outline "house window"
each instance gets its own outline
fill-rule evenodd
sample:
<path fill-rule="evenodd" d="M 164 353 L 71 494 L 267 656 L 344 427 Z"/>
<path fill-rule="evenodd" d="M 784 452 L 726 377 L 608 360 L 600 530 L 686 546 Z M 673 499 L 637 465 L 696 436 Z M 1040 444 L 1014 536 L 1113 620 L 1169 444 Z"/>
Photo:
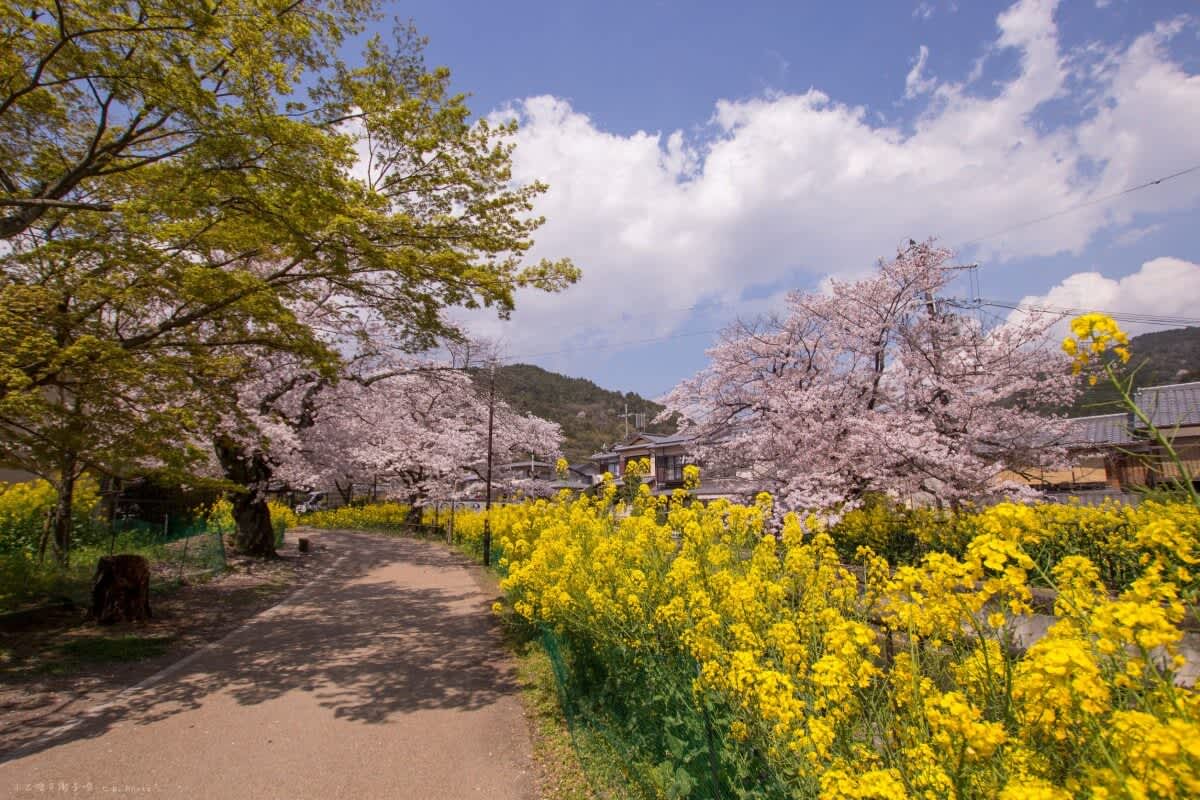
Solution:
<path fill-rule="evenodd" d="M 686 462 L 684 455 L 669 455 L 664 458 L 662 474 L 662 479 L 664 483 L 681 483 L 683 480 L 683 468 Z"/>

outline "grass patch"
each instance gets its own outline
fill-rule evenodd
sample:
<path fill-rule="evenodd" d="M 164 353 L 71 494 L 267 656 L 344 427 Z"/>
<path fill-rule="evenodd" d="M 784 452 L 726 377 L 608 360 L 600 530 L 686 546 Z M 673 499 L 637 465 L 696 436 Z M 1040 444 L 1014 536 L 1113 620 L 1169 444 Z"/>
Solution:
<path fill-rule="evenodd" d="M 114 542 L 76 547 L 71 553 L 69 566 L 63 567 L 56 564 L 49 553 L 41 564 L 26 552 L 0 553 L 0 613 L 22 609 L 65 598 L 80 606 L 88 606 L 97 560 L 110 552 L 134 554 L 144 556 L 151 565 L 151 591 L 155 596 L 175 591 L 183 581 L 194 582 L 205 579 L 223 570 L 224 562 L 215 533 L 204 533 L 178 540 L 163 544 L 148 539 L 144 532 L 131 532 L 118 536 Z"/>
<path fill-rule="evenodd" d="M 531 724 L 534 757 L 540 768 L 542 781 L 540 796 L 546 800 L 642 800 L 646 795 L 632 786 L 620 767 L 622 760 L 602 738 L 584 726 L 571 727 L 565 719 L 551 660 L 538 639 L 531 639 L 528 631 L 506 619 L 504 627 L 506 640 L 514 655 L 522 691 L 522 701 Z"/>
<path fill-rule="evenodd" d="M 137 662 L 158 657 L 167 653 L 175 641 L 175 636 L 144 636 L 133 634 L 125 634 L 114 636 L 90 636 L 71 639 L 54 647 L 46 653 L 33 670 L 40 674 L 59 675 L 71 673 L 88 665 Z"/>
<path fill-rule="evenodd" d="M 88 637 L 71 640 L 59 646 L 57 650 L 66 657 L 82 662 L 96 663 L 105 662 L 123 662 L 138 661 L 163 655 L 167 652 L 174 641 L 174 636 L 141 636 L 132 634 L 110 637 Z"/>

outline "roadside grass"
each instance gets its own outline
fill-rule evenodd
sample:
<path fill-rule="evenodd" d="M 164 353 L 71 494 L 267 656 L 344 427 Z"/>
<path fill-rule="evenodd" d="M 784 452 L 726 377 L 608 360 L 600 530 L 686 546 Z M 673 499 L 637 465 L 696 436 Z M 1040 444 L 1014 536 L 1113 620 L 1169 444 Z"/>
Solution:
<path fill-rule="evenodd" d="M 93 635 L 70 639 L 47 650 L 38 661 L 33 671 L 45 675 L 59 675 L 68 674 L 90 665 L 135 662 L 158 657 L 167 653 L 177 639 L 174 635 L 157 635 L 145 636 L 135 634 Z"/>
<path fill-rule="evenodd" d="M 0 615 L 42 604 L 67 601 L 79 607 L 86 607 L 90 602 L 91 588 L 97 561 L 111 552 L 141 555 L 151 564 L 151 593 L 158 595 L 175 590 L 183 583 L 208 579 L 218 570 L 218 562 L 223 560 L 212 548 L 213 535 L 207 532 L 191 537 L 182 538 L 166 544 L 147 543 L 141 535 L 122 535 L 107 544 L 77 547 L 72 553 L 69 567 L 58 566 L 49 555 L 40 564 L 26 553 L 20 552 L 0 555 Z"/>
<path fill-rule="evenodd" d="M 533 755 L 541 770 L 540 797 L 544 800 L 643 800 L 649 796 L 636 790 L 621 767 L 624 762 L 603 738 L 583 725 L 569 725 L 563 709 L 552 663 L 540 640 L 525 626 L 516 624 L 508 613 L 502 619 L 505 642 L 513 653 L 522 690 L 522 700 L 530 725 L 533 742 Z"/>

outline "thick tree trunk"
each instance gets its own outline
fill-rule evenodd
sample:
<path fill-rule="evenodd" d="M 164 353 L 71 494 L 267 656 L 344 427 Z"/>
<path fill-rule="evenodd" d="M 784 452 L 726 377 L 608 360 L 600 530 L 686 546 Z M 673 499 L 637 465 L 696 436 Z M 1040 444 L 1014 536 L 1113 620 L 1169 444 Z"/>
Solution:
<path fill-rule="evenodd" d="M 149 601 L 149 567 L 145 557 L 123 554 L 101 557 L 98 562 L 93 584 L 91 616 L 100 624 L 110 624 L 123 621 L 144 621 L 152 616 Z"/>
<path fill-rule="evenodd" d="M 232 513 L 236 526 L 234 546 L 238 552 L 248 555 L 267 558 L 275 556 L 274 532 L 265 495 L 272 473 L 271 465 L 261 452 L 248 453 L 241 444 L 228 437 L 222 437 L 215 442 L 215 449 L 226 478 L 242 487 L 244 491 L 231 496 Z"/>
<path fill-rule="evenodd" d="M 71 543 L 73 494 L 76 480 L 76 462 L 73 456 L 66 456 L 61 466 L 59 479 L 55 486 L 57 497 L 51 522 L 52 536 L 56 561 L 63 566 L 68 566 Z"/>
<path fill-rule="evenodd" d="M 266 500 L 254 494 L 239 494 L 231 498 L 232 512 L 237 528 L 235 536 L 235 547 L 237 551 L 246 555 L 268 558 L 276 556 L 275 543 L 275 534 Z"/>
<path fill-rule="evenodd" d="M 402 525 L 403 528 L 410 529 L 421 524 L 422 512 L 418 504 L 422 498 L 422 493 L 415 493 L 409 495 L 407 499 L 407 510 Z"/>

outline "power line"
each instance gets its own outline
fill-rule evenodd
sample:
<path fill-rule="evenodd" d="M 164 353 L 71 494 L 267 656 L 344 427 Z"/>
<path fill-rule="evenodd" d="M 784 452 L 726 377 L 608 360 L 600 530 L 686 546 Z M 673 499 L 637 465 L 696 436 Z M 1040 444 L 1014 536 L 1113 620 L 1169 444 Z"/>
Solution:
<path fill-rule="evenodd" d="M 965 248 L 983 241 L 1053 219 L 1057 218 L 1081 209 L 1102 203 L 1135 192 L 1160 185 L 1166 182 L 1200 170 L 1200 163 L 1185 169 L 1106 195 L 1089 199 L 1072 206 L 1035 218 L 1009 226 L 988 234 L 958 244 L 953 249 Z"/>
<path fill-rule="evenodd" d="M 1086 313 L 1102 313 L 1112 317 L 1116 320 L 1138 324 L 1157 325 L 1176 327 L 1194 325 L 1200 325 L 1200 318 L 1133 312 L 1127 312 L 1087 307 L 1065 307 L 1040 304 L 1023 304 L 1018 302 L 990 299 L 981 299 L 975 302 L 979 305 L 1022 311 L 1028 311 L 1070 315 Z"/>

